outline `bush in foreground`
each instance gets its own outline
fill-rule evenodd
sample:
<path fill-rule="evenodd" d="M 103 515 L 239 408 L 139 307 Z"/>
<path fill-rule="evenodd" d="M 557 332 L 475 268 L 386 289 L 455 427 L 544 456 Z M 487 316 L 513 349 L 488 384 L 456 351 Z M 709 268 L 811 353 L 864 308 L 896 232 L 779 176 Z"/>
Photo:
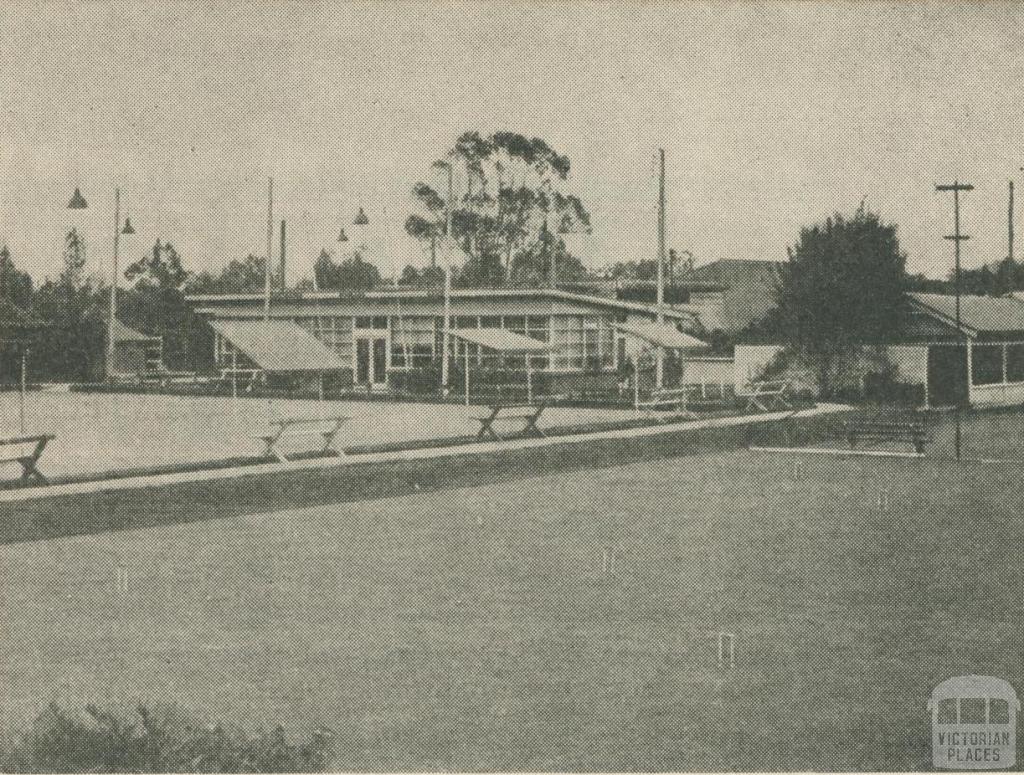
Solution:
<path fill-rule="evenodd" d="M 0 753 L 0 770 L 7 772 L 304 772 L 324 770 L 328 763 L 332 737 L 330 731 L 317 729 L 305 743 L 289 743 L 282 728 L 250 734 L 238 727 L 220 724 L 204 726 L 175 705 L 139 706 L 134 716 L 123 718 L 90 705 L 81 713 L 70 713 L 52 703 L 36 719 L 27 733 L 5 745 Z"/>

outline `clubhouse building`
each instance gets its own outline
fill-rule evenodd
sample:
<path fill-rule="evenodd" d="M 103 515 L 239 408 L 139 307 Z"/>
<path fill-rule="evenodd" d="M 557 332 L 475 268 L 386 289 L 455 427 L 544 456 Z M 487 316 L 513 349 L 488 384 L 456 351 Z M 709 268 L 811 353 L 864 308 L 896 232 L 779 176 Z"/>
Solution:
<path fill-rule="evenodd" d="M 445 298 L 442 290 L 388 288 L 353 294 L 318 291 L 276 291 L 271 298 L 268 324 L 264 322 L 264 294 L 197 294 L 186 297 L 197 313 L 207 318 L 215 332 L 214 355 L 219 369 L 256 368 L 267 372 L 320 372 L 341 383 L 383 391 L 408 387 L 417 379 L 430 378 L 441 359 L 445 334 Z M 472 362 L 475 369 L 529 370 L 544 375 L 552 387 L 584 374 L 605 374 L 612 378 L 638 354 L 659 346 L 677 349 L 704 344 L 690 335 L 702 333 L 698 306 L 676 304 L 663 306 L 664 325 L 657 326 L 658 308 L 652 304 L 550 289 L 452 289 L 449 298 L 449 350 L 455 364 Z M 527 351 L 525 339 L 547 344 L 542 351 Z"/>

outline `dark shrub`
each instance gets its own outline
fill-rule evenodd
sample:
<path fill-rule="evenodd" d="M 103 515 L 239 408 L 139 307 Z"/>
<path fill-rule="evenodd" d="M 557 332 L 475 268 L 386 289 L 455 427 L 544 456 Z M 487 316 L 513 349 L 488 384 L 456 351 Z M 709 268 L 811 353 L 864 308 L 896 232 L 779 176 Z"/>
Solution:
<path fill-rule="evenodd" d="M 70 713 L 52 703 L 36 719 L 26 734 L 6 745 L 0 760 L 0 769 L 9 772 L 304 772 L 324 770 L 328 764 L 332 735 L 326 730 L 316 730 L 305 743 L 297 744 L 288 742 L 282 728 L 250 734 L 235 726 L 201 724 L 174 705 L 139 706 L 135 715 L 126 719 L 89 705 L 82 714 Z"/>

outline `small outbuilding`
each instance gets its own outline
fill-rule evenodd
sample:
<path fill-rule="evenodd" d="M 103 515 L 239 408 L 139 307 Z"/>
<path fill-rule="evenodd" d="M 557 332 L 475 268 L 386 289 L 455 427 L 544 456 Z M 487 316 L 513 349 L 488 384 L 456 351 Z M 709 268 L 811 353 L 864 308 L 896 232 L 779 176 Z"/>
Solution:
<path fill-rule="evenodd" d="M 148 335 L 131 328 L 115 318 L 113 327 L 114 339 L 114 354 L 113 371 L 114 375 L 137 375 L 158 373 L 164 370 L 163 361 L 163 343 L 161 337 Z"/>

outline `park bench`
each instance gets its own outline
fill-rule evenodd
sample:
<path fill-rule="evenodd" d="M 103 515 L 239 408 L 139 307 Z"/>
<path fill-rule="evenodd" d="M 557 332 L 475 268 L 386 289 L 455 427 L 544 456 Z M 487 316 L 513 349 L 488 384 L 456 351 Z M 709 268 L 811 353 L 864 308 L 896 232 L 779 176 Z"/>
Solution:
<path fill-rule="evenodd" d="M 932 439 L 924 425 L 921 421 L 865 420 L 843 422 L 843 434 L 852 450 L 858 442 L 891 443 L 907 443 L 912 444 L 916 453 L 924 455 L 924 445 Z"/>
<path fill-rule="evenodd" d="M 340 456 L 344 456 L 343 452 L 334 448 L 334 440 L 342 425 L 352 418 L 338 415 L 323 417 L 302 417 L 284 418 L 270 421 L 271 431 L 257 436 L 265 445 L 263 457 L 273 456 L 281 463 L 291 462 L 281 447 L 286 443 L 296 439 L 307 438 L 318 438 L 322 441 L 314 451 L 322 455 L 332 450 Z"/>
<path fill-rule="evenodd" d="M 26 482 L 33 480 L 46 484 L 47 480 L 37 467 L 38 462 L 49 441 L 57 437 L 51 434 L 0 438 L 0 463 L 19 463 L 22 467 L 21 481 Z"/>
<path fill-rule="evenodd" d="M 494 401 L 487 404 L 489 415 L 471 417 L 482 425 L 476 436 L 477 441 L 481 441 L 488 437 L 493 440 L 501 442 L 505 438 L 494 429 L 495 422 L 520 421 L 524 424 L 518 435 L 522 437 L 532 437 L 543 438 L 547 435 L 536 425 L 548 404 L 550 398 L 539 401 L 529 402 L 510 402 L 506 403 Z"/>
<path fill-rule="evenodd" d="M 790 385 L 789 381 L 781 380 L 751 382 L 748 386 L 749 390 L 739 395 L 748 399 L 744 412 L 755 408 L 763 412 L 769 412 L 772 408 L 781 409 L 792 408 L 787 400 L 787 395 Z"/>
<path fill-rule="evenodd" d="M 637 402 L 637 408 L 649 416 L 659 419 L 663 419 L 654 413 L 660 409 L 675 409 L 674 414 L 696 419 L 695 414 L 688 408 L 691 400 L 692 387 L 688 386 L 673 388 L 655 388 L 646 400 Z"/>

